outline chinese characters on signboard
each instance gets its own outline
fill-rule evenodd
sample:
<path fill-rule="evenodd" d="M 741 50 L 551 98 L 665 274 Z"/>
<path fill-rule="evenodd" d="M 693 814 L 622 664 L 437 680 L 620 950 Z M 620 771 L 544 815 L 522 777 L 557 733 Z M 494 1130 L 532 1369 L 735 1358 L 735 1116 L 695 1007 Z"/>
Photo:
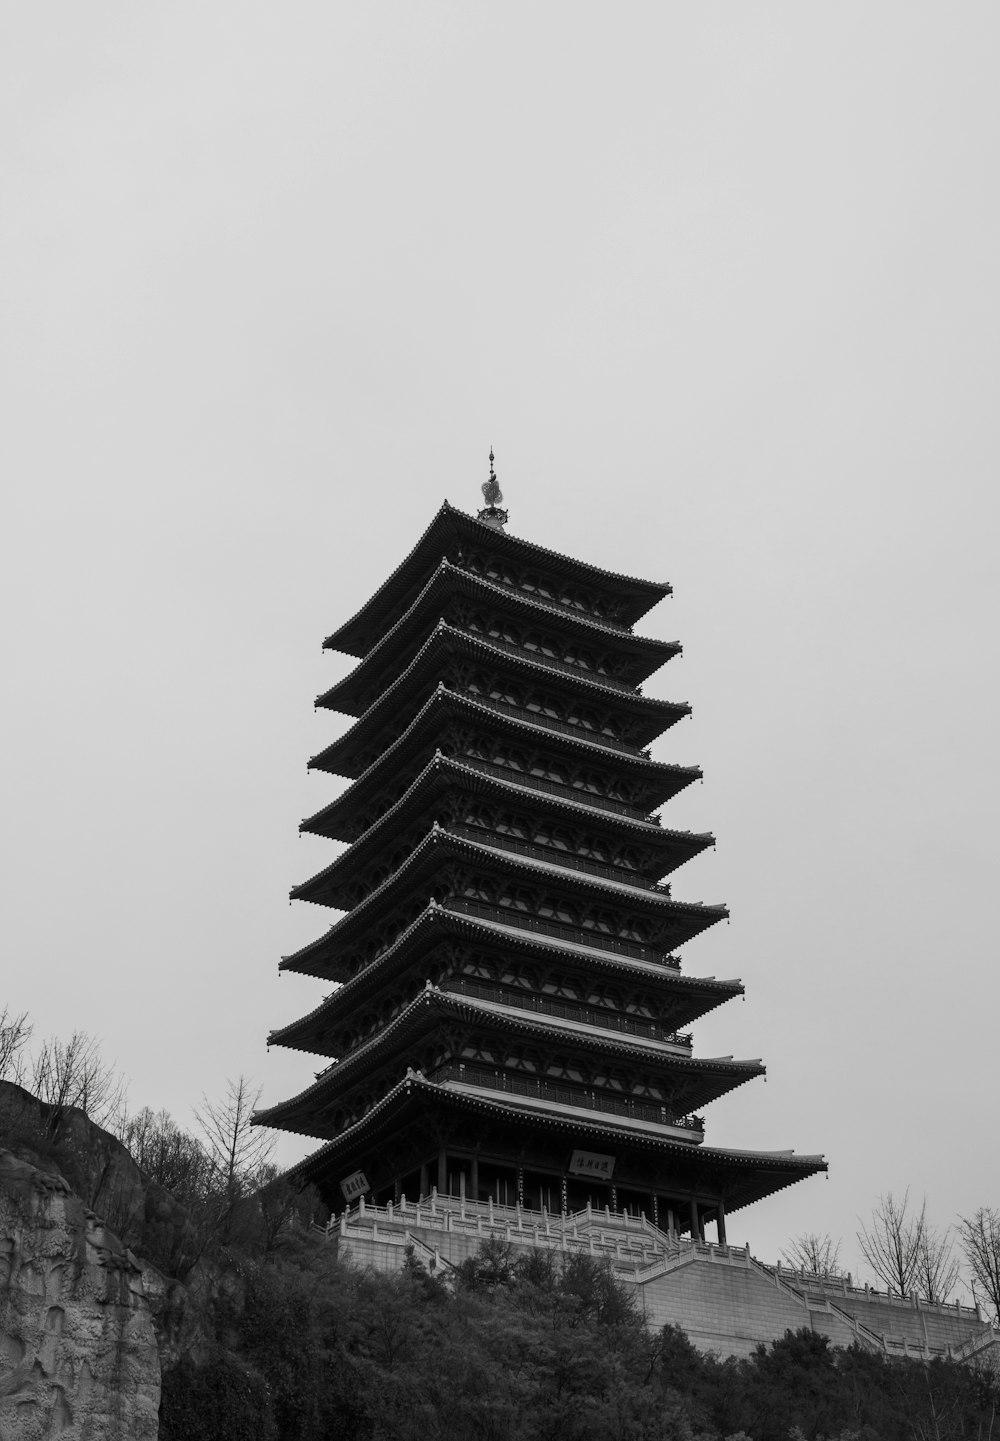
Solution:
<path fill-rule="evenodd" d="M 363 1195 L 370 1189 L 368 1180 L 364 1172 L 359 1170 L 340 1181 L 340 1188 L 346 1201 L 350 1202 Z"/>
<path fill-rule="evenodd" d="M 597 1179 L 610 1180 L 614 1171 L 615 1157 L 579 1150 L 575 1150 L 572 1154 L 568 1169 L 570 1174 L 578 1176 L 588 1176 Z"/>

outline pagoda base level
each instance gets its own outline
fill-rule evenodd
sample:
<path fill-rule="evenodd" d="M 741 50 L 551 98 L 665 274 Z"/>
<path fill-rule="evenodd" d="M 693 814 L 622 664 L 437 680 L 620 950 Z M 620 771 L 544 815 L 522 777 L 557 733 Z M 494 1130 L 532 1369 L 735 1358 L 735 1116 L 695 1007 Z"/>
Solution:
<path fill-rule="evenodd" d="M 475 1202 L 525 1206 L 555 1214 L 590 1206 L 649 1217 L 653 1224 L 685 1233 L 704 1234 L 705 1221 L 721 1224 L 721 1239 L 725 1240 L 725 1215 L 827 1168 L 822 1158 L 778 1153 L 719 1150 L 670 1138 L 651 1126 L 646 1134 L 601 1121 L 523 1111 L 504 1096 L 489 1100 L 430 1082 L 413 1073 L 357 1123 L 291 1170 L 295 1180 L 316 1186 L 333 1213 L 361 1194 L 383 1203 L 432 1193 Z"/>
<path fill-rule="evenodd" d="M 645 1217 L 588 1207 L 574 1214 L 554 1215 L 548 1212 L 444 1197 L 434 1191 L 419 1200 L 378 1206 L 362 1201 L 332 1221 L 323 1233 L 341 1259 L 356 1267 L 397 1274 L 409 1253 L 448 1284 L 460 1264 L 477 1255 L 483 1242 L 491 1239 L 509 1248 L 512 1259 L 533 1250 L 556 1252 L 560 1261 L 583 1255 L 610 1265 L 618 1280 L 631 1288 L 646 1322 L 653 1330 L 669 1324 L 681 1327 L 699 1349 L 724 1357 L 750 1357 L 758 1344 L 779 1340 L 787 1330 L 811 1329 L 841 1348 L 856 1345 L 883 1356 L 949 1356 L 966 1361 L 1000 1360 L 1000 1339 L 978 1308 L 904 1300 L 852 1285 L 849 1277 L 808 1275 L 760 1264 L 747 1246 L 715 1244 L 657 1228 Z"/>

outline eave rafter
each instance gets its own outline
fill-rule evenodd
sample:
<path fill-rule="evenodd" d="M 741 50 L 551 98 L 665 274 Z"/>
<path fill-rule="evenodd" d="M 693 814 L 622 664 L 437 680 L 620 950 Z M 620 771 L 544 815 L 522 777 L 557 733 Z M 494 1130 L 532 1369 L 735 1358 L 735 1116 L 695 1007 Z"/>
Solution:
<path fill-rule="evenodd" d="M 504 952 L 537 958 L 540 962 L 605 975 L 617 981 L 634 980 L 669 994 L 676 1014 L 676 1026 L 683 1026 L 744 991 L 740 980 L 684 975 L 676 966 L 640 960 L 466 915 L 431 903 L 374 962 L 349 976 L 339 967 L 335 928 L 281 962 L 281 969 L 342 983 L 340 989 L 324 999 L 310 1014 L 270 1034 L 269 1044 L 299 1044 L 290 1038 L 299 1028 L 319 1018 L 327 1008 L 350 1009 L 386 985 L 412 965 L 421 964 L 426 951 L 444 938 L 454 936 L 468 944 L 493 945 Z"/>
<path fill-rule="evenodd" d="M 697 1175 L 711 1174 L 716 1190 L 725 1192 L 727 1209 L 730 1214 L 807 1177 L 828 1170 L 822 1155 L 797 1155 L 791 1151 L 748 1151 L 692 1146 L 670 1138 L 647 1133 L 626 1136 L 610 1121 L 541 1114 L 531 1117 L 532 1127 L 551 1138 L 550 1145 L 567 1154 L 575 1147 L 636 1155 L 668 1168 L 683 1188 Z M 333 1174 L 347 1174 L 357 1166 L 369 1165 L 374 1172 L 378 1155 L 391 1154 L 394 1141 L 417 1118 L 436 1113 L 480 1126 L 480 1134 L 520 1134 L 525 1122 L 513 1101 L 488 1099 L 445 1089 L 417 1076 L 408 1076 L 397 1084 L 369 1113 L 291 1170 L 304 1185 Z"/>
<path fill-rule="evenodd" d="M 499 736 L 515 737 L 540 746 L 557 755 L 575 756 L 599 768 L 606 768 L 641 777 L 658 790 L 660 804 L 703 776 L 701 768 L 654 761 L 647 753 L 620 743 L 611 748 L 607 740 L 575 727 L 575 732 L 554 729 L 539 715 L 529 717 L 493 701 L 459 692 L 440 681 L 403 732 L 379 753 L 370 765 L 360 768 L 350 760 L 350 753 L 356 750 L 361 722 L 309 760 L 309 768 L 352 779 L 354 783 L 332 804 L 346 806 L 380 783 L 380 778 L 406 762 L 412 753 L 422 753 L 453 720 L 477 723 Z"/>
<path fill-rule="evenodd" d="M 580 583 L 602 589 L 625 603 L 623 620 L 631 625 L 671 591 L 669 584 L 646 581 L 601 569 L 500 531 L 484 535 L 484 526 L 446 501 L 409 554 L 353 617 L 325 639 L 324 647 L 362 657 L 385 629 L 386 621 L 406 608 L 441 559 L 457 558 L 456 545 L 486 546 L 523 564 L 534 565 L 546 573 L 565 576 Z M 558 608 L 572 614 L 568 606 Z"/>
<path fill-rule="evenodd" d="M 323 698 L 330 708 L 355 711 L 334 701 L 337 695 L 347 696 L 377 686 L 380 680 L 399 673 L 458 596 L 478 603 L 545 631 L 564 634 L 579 643 L 613 652 L 627 658 L 628 674 L 624 684 L 639 685 L 668 660 L 682 653 L 681 643 L 636 635 L 605 624 L 584 614 L 542 604 L 533 597 L 496 584 L 442 559 L 404 614 L 370 648 L 358 666 Z M 622 686 L 622 682 L 604 676 L 603 683 Z M 579 674 L 586 676 L 587 671 L 581 667 Z"/>
<path fill-rule="evenodd" d="M 507 876 L 518 875 L 561 892 L 602 898 L 606 904 L 622 907 L 675 930 L 677 938 L 670 943 L 679 945 L 729 915 L 726 906 L 695 902 L 681 902 L 657 890 L 622 883 L 490 847 L 456 835 L 435 825 L 429 835 L 411 852 L 402 866 L 344 916 L 334 928 L 342 935 L 364 928 L 374 910 L 387 905 L 392 894 L 411 893 L 429 877 L 441 873 L 446 857 L 469 863 L 479 870 Z M 291 898 L 307 900 L 319 904 L 330 904 L 326 883 L 330 866 L 291 891 Z"/>
<path fill-rule="evenodd" d="M 430 1036 L 444 1036 L 449 1019 L 497 1036 L 505 1036 L 545 1048 L 559 1047 L 569 1055 L 614 1059 L 659 1075 L 684 1077 L 683 1109 L 700 1108 L 747 1081 L 765 1073 L 760 1060 L 735 1060 L 731 1057 L 695 1058 L 678 1048 L 654 1044 L 605 1032 L 568 1027 L 549 1017 L 531 1016 L 437 990 L 430 985 L 381 1032 L 323 1071 L 308 1088 L 268 1114 L 274 1117 L 279 1109 L 286 1127 L 293 1117 L 307 1116 L 316 1106 L 325 1110 L 364 1079 L 371 1070 L 397 1057 L 403 1066 L 408 1049 Z"/>
<path fill-rule="evenodd" d="M 510 780 L 478 770 L 473 762 L 437 755 L 432 758 L 401 798 L 323 872 L 331 895 L 335 885 L 348 883 L 358 872 L 386 853 L 395 841 L 414 826 L 426 833 L 435 814 L 434 806 L 448 797 L 460 794 L 488 798 L 539 818 L 547 818 L 597 834 L 644 846 L 657 857 L 654 868 L 636 874 L 636 884 L 643 884 L 644 875 L 658 879 L 715 844 L 712 834 L 670 830 L 650 821 L 626 817 L 592 803 L 588 793 L 582 791 L 578 801 L 537 789 L 530 778 L 511 771 Z M 300 830 L 325 835 L 323 811 L 303 823 Z M 552 849 L 551 860 L 572 868 L 581 858 Z"/>
<path fill-rule="evenodd" d="M 637 733 L 638 743 L 647 744 L 665 729 L 691 714 L 691 705 L 648 697 L 630 690 L 618 690 L 585 673 L 577 675 L 551 667 L 523 652 L 452 627 L 442 620 L 437 625 L 403 672 L 363 711 L 347 709 L 337 701 L 338 686 L 316 698 L 316 706 L 354 715 L 369 733 L 380 734 L 389 724 L 397 724 L 401 711 L 410 720 L 441 678 L 448 663 L 459 658 L 493 666 L 498 674 L 508 675 L 590 706 L 604 708 L 626 717 Z"/>

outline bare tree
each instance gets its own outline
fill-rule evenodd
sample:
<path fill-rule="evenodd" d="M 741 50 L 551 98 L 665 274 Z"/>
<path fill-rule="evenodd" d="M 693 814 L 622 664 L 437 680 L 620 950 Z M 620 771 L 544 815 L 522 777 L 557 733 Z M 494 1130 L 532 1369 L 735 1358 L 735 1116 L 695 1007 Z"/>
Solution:
<path fill-rule="evenodd" d="M 118 1132 L 119 1137 L 147 1178 L 171 1192 L 177 1200 L 189 1206 L 203 1199 L 210 1186 L 214 1168 L 206 1150 L 196 1138 L 183 1130 L 164 1109 L 156 1113 L 144 1106 L 136 1115 L 123 1120 Z"/>
<path fill-rule="evenodd" d="M 810 1232 L 805 1232 L 792 1239 L 786 1248 L 779 1253 L 784 1262 L 795 1269 L 810 1272 L 821 1275 L 837 1273 L 842 1241 L 838 1239 L 835 1243 L 829 1233 L 822 1234 Z"/>
<path fill-rule="evenodd" d="M 958 1282 L 960 1266 L 954 1255 L 954 1245 L 950 1226 L 941 1231 L 925 1222 L 921 1239 L 913 1287 L 926 1301 L 938 1304 L 946 1303 Z"/>
<path fill-rule="evenodd" d="M 206 1148 L 220 1187 L 230 1204 L 257 1187 L 264 1178 L 264 1170 L 275 1144 L 274 1136 L 264 1129 L 253 1125 L 253 1113 L 260 1098 L 262 1087 L 253 1088 L 243 1075 L 227 1082 L 227 1095 L 219 1102 L 210 1102 L 203 1096 L 203 1107 L 195 1112 Z"/>
<path fill-rule="evenodd" d="M 0 1011 L 0 1080 L 8 1080 L 18 1084 L 23 1082 L 25 1071 L 24 1049 L 30 1039 L 33 1029 L 28 1019 L 27 1012 L 13 1015 L 6 1006 Z"/>
<path fill-rule="evenodd" d="M 904 1296 L 910 1294 L 920 1270 L 920 1263 L 926 1229 L 925 1202 L 918 1216 L 909 1211 L 909 1187 L 900 1202 L 890 1192 L 880 1197 L 868 1227 L 863 1223 L 857 1235 L 858 1245 L 867 1263 L 889 1290 Z"/>
<path fill-rule="evenodd" d="M 75 1031 L 67 1041 L 51 1038 L 45 1041 L 25 1071 L 25 1084 L 49 1109 L 48 1131 L 53 1137 L 59 1132 L 68 1110 L 76 1108 L 82 1111 L 98 1126 L 113 1126 L 124 1110 L 125 1086 L 123 1079 L 102 1059 L 97 1040 L 83 1031 Z"/>
<path fill-rule="evenodd" d="M 967 1262 L 973 1277 L 973 1295 L 977 1284 L 991 1308 L 996 1322 L 1000 1325 L 1000 1209 L 981 1207 L 970 1217 L 959 1217 L 959 1238 Z"/>

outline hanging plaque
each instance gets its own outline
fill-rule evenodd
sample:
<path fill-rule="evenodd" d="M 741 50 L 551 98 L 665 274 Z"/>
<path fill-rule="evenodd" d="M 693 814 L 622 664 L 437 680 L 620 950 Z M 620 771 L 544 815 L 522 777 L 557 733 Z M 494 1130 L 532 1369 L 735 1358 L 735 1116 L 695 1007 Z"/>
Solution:
<path fill-rule="evenodd" d="M 570 1174 L 577 1176 L 589 1176 L 597 1179 L 610 1180 L 613 1174 L 616 1157 L 579 1150 L 575 1150 L 572 1154 L 568 1169 Z"/>
<path fill-rule="evenodd" d="M 350 1202 L 366 1193 L 370 1188 L 369 1182 L 364 1172 L 359 1170 L 340 1181 L 340 1188 L 345 1199 Z"/>

